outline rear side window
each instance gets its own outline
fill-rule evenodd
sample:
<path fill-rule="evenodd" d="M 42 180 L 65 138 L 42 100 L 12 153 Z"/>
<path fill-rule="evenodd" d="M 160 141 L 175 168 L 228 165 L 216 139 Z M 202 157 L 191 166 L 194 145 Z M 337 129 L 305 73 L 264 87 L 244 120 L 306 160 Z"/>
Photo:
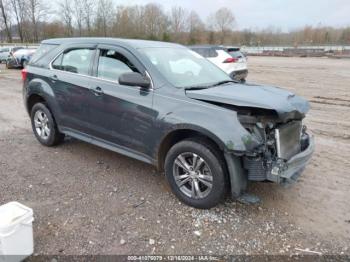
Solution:
<path fill-rule="evenodd" d="M 212 58 L 213 58 L 218 56 L 218 52 L 213 48 L 210 48 L 209 51 L 209 53 L 207 57 Z"/>
<path fill-rule="evenodd" d="M 202 56 L 206 58 L 210 58 L 217 57 L 218 55 L 217 51 L 213 48 L 207 48 L 203 47 L 205 48 L 193 48 L 192 50 L 196 52 Z"/>
<path fill-rule="evenodd" d="M 88 75 L 89 73 L 89 68 L 91 59 L 93 55 L 94 50 L 85 48 L 83 49 L 76 49 L 70 50 L 62 54 L 58 57 L 56 59 L 52 64 L 52 67 L 55 69 L 84 75 Z"/>
<path fill-rule="evenodd" d="M 230 55 L 235 58 L 244 58 L 244 56 L 242 52 L 238 51 L 233 51 L 229 52 Z"/>
<path fill-rule="evenodd" d="M 35 63 L 41 58 L 52 50 L 56 48 L 57 46 L 58 45 L 45 44 L 41 44 L 39 48 L 37 49 L 35 53 L 32 57 L 31 60 L 31 64 L 33 64 Z"/>
<path fill-rule="evenodd" d="M 16 52 L 17 50 L 24 49 L 23 47 L 14 47 L 13 49 L 12 47 L 12 52 Z"/>
<path fill-rule="evenodd" d="M 208 57 L 209 53 L 209 49 L 207 48 L 195 48 L 192 50 L 204 57 Z"/>
<path fill-rule="evenodd" d="M 138 72 L 138 71 L 134 65 L 123 55 L 114 50 L 102 50 L 104 49 L 100 50 L 100 54 L 98 64 L 97 76 L 100 78 L 109 80 L 114 81 L 118 81 L 120 75 L 131 72 Z"/>

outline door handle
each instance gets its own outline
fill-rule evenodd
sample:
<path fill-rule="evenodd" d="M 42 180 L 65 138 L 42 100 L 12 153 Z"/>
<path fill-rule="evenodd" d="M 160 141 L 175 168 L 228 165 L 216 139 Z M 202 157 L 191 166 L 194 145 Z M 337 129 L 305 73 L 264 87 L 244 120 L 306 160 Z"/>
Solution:
<path fill-rule="evenodd" d="M 103 88 L 97 87 L 96 87 L 93 89 L 90 90 L 94 93 L 95 96 L 100 96 L 104 94 L 104 93 L 102 89 Z"/>

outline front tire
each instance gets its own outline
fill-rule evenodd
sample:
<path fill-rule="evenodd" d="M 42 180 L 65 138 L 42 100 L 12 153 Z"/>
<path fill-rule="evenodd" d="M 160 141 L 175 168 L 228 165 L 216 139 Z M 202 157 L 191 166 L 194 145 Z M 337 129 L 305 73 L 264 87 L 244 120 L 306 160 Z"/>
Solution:
<path fill-rule="evenodd" d="M 38 141 L 42 144 L 49 147 L 54 146 L 60 143 L 64 140 L 64 135 L 58 131 L 57 125 L 50 111 L 47 106 L 43 103 L 38 103 L 33 106 L 31 113 L 31 118 L 32 128 L 35 135 Z"/>
<path fill-rule="evenodd" d="M 212 208 L 222 201 L 226 195 L 227 189 L 227 178 L 225 172 L 225 166 L 219 152 L 205 140 L 197 139 L 188 139 L 180 142 L 174 145 L 169 151 L 166 157 L 165 164 L 165 173 L 170 186 L 177 198 L 186 204 L 195 208 L 206 209 Z"/>

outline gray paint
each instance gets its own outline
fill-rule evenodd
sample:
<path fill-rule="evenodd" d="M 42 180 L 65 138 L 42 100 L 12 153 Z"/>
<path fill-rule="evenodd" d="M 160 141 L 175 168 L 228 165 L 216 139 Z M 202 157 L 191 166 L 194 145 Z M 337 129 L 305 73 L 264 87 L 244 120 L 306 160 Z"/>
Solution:
<path fill-rule="evenodd" d="M 206 102 L 210 101 L 239 106 L 261 108 L 274 110 L 284 120 L 297 115 L 302 118 L 309 108 L 308 103 L 303 99 L 281 89 L 263 86 L 235 84 L 228 84 L 204 90 L 196 90 L 188 91 L 172 86 L 144 56 L 137 50 L 141 47 L 161 47 L 186 48 L 176 44 L 147 41 L 128 40 L 97 38 L 76 38 L 72 39 L 53 39 L 42 42 L 59 46 L 40 59 L 34 64 L 27 67 L 27 79 L 24 85 L 24 99 L 27 106 L 32 95 L 38 95 L 45 99 L 55 118 L 60 131 L 74 137 L 109 149 L 157 166 L 160 146 L 167 136 L 181 130 L 189 130 L 196 131 L 212 139 L 225 153 L 229 166 L 231 181 L 242 181 L 231 190 L 236 197 L 245 187 L 245 180 L 242 176 L 243 171 L 237 172 L 232 163 L 237 163 L 235 156 L 250 152 L 259 146 L 259 141 L 242 126 L 238 119 L 236 111 Z M 98 79 L 96 75 L 96 53 L 92 62 L 88 76 L 51 69 L 50 62 L 65 49 L 79 46 L 100 47 L 112 48 L 124 54 L 138 69 L 143 74 L 147 73 L 152 77 L 153 87 L 148 89 L 121 85 L 117 82 Z M 100 88 L 102 93 L 96 94 L 96 88 Z"/>
<path fill-rule="evenodd" d="M 299 118 L 303 118 L 310 108 L 309 103 L 304 99 L 286 90 L 280 88 L 267 86 L 261 86 L 249 84 L 228 84 L 224 86 L 218 86 L 213 88 L 197 90 L 190 90 L 186 92 L 188 97 L 207 101 L 218 102 L 230 105 L 258 108 L 273 110 L 277 113 L 282 120 L 286 121 L 294 111 Z"/>

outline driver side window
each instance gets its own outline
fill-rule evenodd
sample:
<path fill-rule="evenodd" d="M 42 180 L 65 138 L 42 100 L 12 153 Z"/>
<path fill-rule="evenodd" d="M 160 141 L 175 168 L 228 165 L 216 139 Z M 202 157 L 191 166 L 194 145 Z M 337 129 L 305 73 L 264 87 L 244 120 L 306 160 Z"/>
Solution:
<path fill-rule="evenodd" d="M 114 50 L 111 50 L 101 49 L 98 63 L 97 76 L 97 77 L 108 80 L 115 81 L 117 82 L 120 76 L 121 75 L 125 73 L 135 72 L 139 72 L 138 71 L 134 65 L 123 55 Z"/>

